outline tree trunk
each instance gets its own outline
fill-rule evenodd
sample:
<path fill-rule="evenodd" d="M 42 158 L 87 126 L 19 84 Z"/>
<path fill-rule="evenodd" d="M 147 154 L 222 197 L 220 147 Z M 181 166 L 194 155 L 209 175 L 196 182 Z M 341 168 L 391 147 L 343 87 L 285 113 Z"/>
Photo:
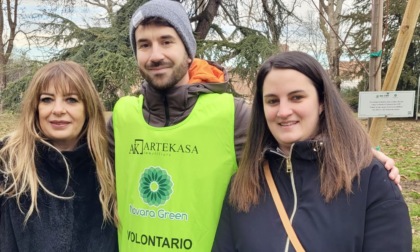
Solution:
<path fill-rule="evenodd" d="M 2 5 L 0 12 L 0 49 L 0 93 L 0 113 L 4 112 L 3 111 L 3 105 L 4 100 L 2 96 L 7 84 L 6 80 L 6 66 L 13 49 L 13 44 L 16 36 L 17 20 L 18 6 L 19 0 L 7 0 L 5 1 L 0 1 Z M 4 20 L 8 20 L 7 21 L 8 28 L 5 28 L 5 24 Z M 5 2 L 6 6 L 2 6 Z"/>
<path fill-rule="evenodd" d="M 200 40 L 204 40 L 206 37 L 208 33 L 215 17 L 217 13 L 217 11 L 222 1 L 218 0 L 209 0 L 207 5 L 205 8 L 196 18 L 198 21 L 195 31 L 195 35 L 196 39 Z"/>
<path fill-rule="evenodd" d="M 7 82 L 6 81 L 6 67 L 5 58 L 0 51 L 0 96 L 1 98 L 6 87 Z M 2 97 L 0 100 L 0 113 L 3 113 L 4 103 L 3 104 L 4 100 Z"/>
<path fill-rule="evenodd" d="M 338 35 L 340 26 L 340 17 L 342 13 L 342 7 L 344 0 L 319 0 L 320 20 L 320 27 L 325 38 L 327 42 L 326 45 L 326 50 L 328 58 L 329 68 L 330 77 L 337 87 L 340 90 L 341 83 L 339 63 L 342 52 Z"/>
<path fill-rule="evenodd" d="M 382 91 L 395 91 L 399 80 L 411 41 L 412 40 L 417 21 L 420 15 L 420 0 L 409 0 L 406 7 L 402 23 L 400 27 L 396 43 L 394 49 L 384 81 Z M 378 147 L 380 142 L 386 122 L 387 118 L 373 118 L 371 127 L 369 130 L 369 134 L 374 145 Z"/>

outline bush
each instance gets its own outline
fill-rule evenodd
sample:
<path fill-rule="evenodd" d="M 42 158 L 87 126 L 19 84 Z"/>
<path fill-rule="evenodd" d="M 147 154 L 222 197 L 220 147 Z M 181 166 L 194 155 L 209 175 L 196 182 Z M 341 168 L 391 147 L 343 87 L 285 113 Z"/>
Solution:
<path fill-rule="evenodd" d="M 350 106 L 354 111 L 357 111 L 358 109 L 359 95 L 359 91 L 357 87 L 354 87 L 350 88 L 344 88 L 341 90 L 341 94 L 344 99 Z"/>
<path fill-rule="evenodd" d="M 9 83 L 7 87 L 3 92 L 1 99 L 3 100 L 3 103 L 4 109 L 14 112 L 18 112 L 20 109 L 22 97 L 31 78 L 30 74 L 14 82 Z"/>

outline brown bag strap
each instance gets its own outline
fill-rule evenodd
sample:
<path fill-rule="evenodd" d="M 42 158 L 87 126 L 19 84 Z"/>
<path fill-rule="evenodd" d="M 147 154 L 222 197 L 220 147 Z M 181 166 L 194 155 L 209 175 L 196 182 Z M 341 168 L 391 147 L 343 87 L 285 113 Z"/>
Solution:
<path fill-rule="evenodd" d="M 284 207 L 281 200 L 280 196 L 276 187 L 267 161 L 265 161 L 263 165 L 264 167 L 264 172 L 270 191 L 275 204 L 277 209 L 280 216 L 281 221 L 285 229 L 287 234 L 290 239 L 293 246 L 297 252 L 303 252 L 305 251 L 300 242 L 290 222 Z"/>

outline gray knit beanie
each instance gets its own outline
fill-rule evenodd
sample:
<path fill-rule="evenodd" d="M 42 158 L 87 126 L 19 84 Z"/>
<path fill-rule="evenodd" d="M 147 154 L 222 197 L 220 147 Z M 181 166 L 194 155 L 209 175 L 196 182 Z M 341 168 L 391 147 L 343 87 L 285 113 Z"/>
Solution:
<path fill-rule="evenodd" d="M 170 23 L 176 31 L 180 37 L 184 44 L 190 58 L 194 59 L 196 51 L 196 41 L 192 32 L 191 24 L 185 9 L 178 1 L 168 0 L 150 0 L 138 8 L 133 15 L 130 22 L 130 35 L 129 33 L 131 45 L 136 57 L 136 48 L 135 31 L 139 25 L 145 18 L 152 17 L 159 17 L 164 19 Z"/>

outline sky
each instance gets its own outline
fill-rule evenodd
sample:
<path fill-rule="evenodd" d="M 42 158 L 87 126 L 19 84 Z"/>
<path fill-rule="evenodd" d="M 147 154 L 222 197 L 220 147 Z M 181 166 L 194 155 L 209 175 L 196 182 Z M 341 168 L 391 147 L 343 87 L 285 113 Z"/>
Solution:
<path fill-rule="evenodd" d="M 102 9 L 95 7 L 90 6 L 89 8 L 85 7 L 79 5 L 78 7 L 77 5 L 74 12 L 71 16 L 67 15 L 66 17 L 72 20 L 81 26 L 85 26 L 85 19 L 92 23 L 92 17 L 97 17 L 104 13 Z M 16 52 L 21 51 L 27 52 L 28 56 L 34 59 L 43 60 L 47 57 L 48 59 L 48 54 L 44 53 L 43 50 L 51 53 L 51 48 L 37 48 L 32 45 L 30 50 L 25 38 L 22 33 L 17 36 L 15 42 L 15 46 Z M 316 15 L 317 11 L 316 7 L 314 7 L 314 3 L 318 3 L 318 0 L 282 0 L 287 4 L 285 5 L 291 6 L 291 2 L 292 3 L 296 1 L 299 3 L 295 9 L 295 13 L 299 18 L 303 20 L 307 19 L 309 13 Z M 21 0 L 20 13 L 27 15 L 33 13 L 39 13 L 39 10 L 41 2 L 40 0 Z M 345 8 L 351 5 L 352 0 L 345 0 Z M 291 49 L 300 49 L 298 48 L 293 48 L 293 41 L 288 41 L 288 44 L 291 45 Z M 31 27 L 27 27 L 27 23 L 25 23 L 26 27 L 22 25 L 22 27 L 26 28 L 26 33 Z M 287 32 L 291 34 L 295 31 L 291 30 Z"/>
<path fill-rule="evenodd" d="M 26 55 L 32 59 L 39 60 L 48 60 L 50 54 L 45 52 L 51 52 L 52 49 L 49 47 L 38 47 L 31 45 L 30 47 L 23 33 L 18 33 L 15 40 L 14 47 L 15 53 L 21 53 L 26 52 Z M 86 26 L 86 19 L 89 23 L 93 23 L 92 17 L 98 17 L 105 12 L 99 8 L 88 8 L 81 6 L 76 6 L 74 11 L 71 15 L 69 14 L 63 14 L 63 16 L 72 20 L 77 23 L 80 27 Z M 26 16 L 33 14 L 40 13 L 41 1 L 37 0 L 21 0 L 19 8 L 19 14 Z M 30 31 L 34 27 L 28 26 L 29 22 L 24 20 L 24 18 L 21 18 L 17 21 L 20 22 L 21 28 L 24 32 Z"/>

